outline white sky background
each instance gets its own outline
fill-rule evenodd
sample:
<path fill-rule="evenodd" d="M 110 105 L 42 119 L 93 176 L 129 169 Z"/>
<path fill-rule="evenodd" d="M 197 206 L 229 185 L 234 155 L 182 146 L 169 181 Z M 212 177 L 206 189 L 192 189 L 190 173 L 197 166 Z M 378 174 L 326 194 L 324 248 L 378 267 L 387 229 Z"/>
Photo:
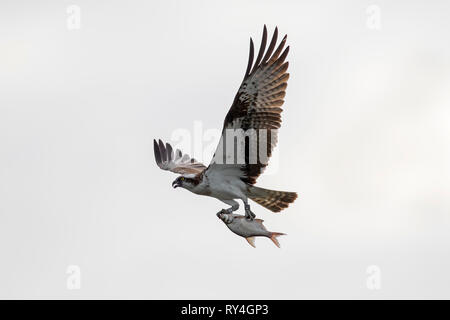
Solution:
<path fill-rule="evenodd" d="M 366 298 L 450 298 L 450 124 L 450 3 L 446 1 L 191 1 L 171 1 L 153 3 L 146 1 L 2 1 L 0 17 L 0 298 L 220 298 L 225 299 Z M 200 121 L 204 131 L 220 128 L 246 69 L 250 35 L 258 47 L 264 22 L 271 33 L 277 24 L 281 34 L 288 33 L 290 75 L 278 148 L 278 165 L 257 182 L 262 187 L 299 192 L 298 201 L 278 215 L 254 204 L 252 208 L 270 230 L 289 233 L 280 240 L 283 249 L 276 248 L 268 239 L 256 239 L 256 250 L 230 232 L 214 213 L 227 206 L 213 198 L 201 197 L 170 186 L 176 175 L 159 170 L 154 161 L 152 145 L 153 137 L 169 141 L 180 128 L 193 132 L 196 121 Z M 68 30 L 66 8 L 73 3 L 81 8 L 81 30 Z M 66 269 L 70 264 L 81 267 L 81 289 L 68 291 Z M 378 5 L 381 11 L 381 30 L 367 28 L 367 6 Z M 370 291 L 366 284 L 370 264 L 381 269 L 381 289 Z"/>

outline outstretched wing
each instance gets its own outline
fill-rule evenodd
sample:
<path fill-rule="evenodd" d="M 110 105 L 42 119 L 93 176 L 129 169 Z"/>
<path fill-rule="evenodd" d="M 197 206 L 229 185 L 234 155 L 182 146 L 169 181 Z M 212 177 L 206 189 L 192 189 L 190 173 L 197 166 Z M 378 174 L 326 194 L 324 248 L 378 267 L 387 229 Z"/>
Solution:
<path fill-rule="evenodd" d="M 239 176 L 245 183 L 254 184 L 267 165 L 268 160 L 277 142 L 277 130 L 281 125 L 281 107 L 284 102 L 285 92 L 289 76 L 287 72 L 288 64 L 285 60 L 289 51 L 289 46 L 284 49 L 287 36 L 283 38 L 274 52 L 277 41 L 278 31 L 276 27 L 269 46 L 266 52 L 267 36 L 267 30 L 265 25 L 261 44 L 257 57 L 254 63 L 254 46 L 251 38 L 248 64 L 243 81 L 236 95 L 233 103 L 225 118 L 221 140 L 208 170 L 225 170 Z M 224 164 L 228 151 L 235 152 L 227 148 L 226 137 L 226 130 L 241 130 L 245 132 L 253 132 L 246 137 L 244 163 Z M 265 149 L 264 159 L 261 158 L 261 146 Z M 248 142 L 251 137 L 257 140 L 253 144 Z M 252 154 L 257 156 L 256 161 L 252 161 Z"/>
<path fill-rule="evenodd" d="M 206 167 L 201 163 L 190 157 L 186 154 L 183 155 L 181 151 L 178 149 L 174 152 L 172 146 L 168 143 L 164 144 L 160 139 L 159 143 L 154 139 L 154 151 L 155 157 L 157 164 L 161 169 L 184 175 L 193 174 L 197 174 L 203 171 Z"/>

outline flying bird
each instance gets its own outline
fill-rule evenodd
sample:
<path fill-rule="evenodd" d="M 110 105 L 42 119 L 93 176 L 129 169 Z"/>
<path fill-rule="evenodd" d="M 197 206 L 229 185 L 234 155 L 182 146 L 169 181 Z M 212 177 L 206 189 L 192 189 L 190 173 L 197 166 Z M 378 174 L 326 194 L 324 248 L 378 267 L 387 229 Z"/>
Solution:
<path fill-rule="evenodd" d="M 213 197 L 231 206 L 221 211 L 230 214 L 239 209 L 239 204 L 236 200 L 242 200 L 245 210 L 245 217 L 251 221 L 256 215 L 251 211 L 248 198 L 274 212 L 279 212 L 284 209 L 297 198 L 297 194 L 293 192 L 276 191 L 262 188 L 255 186 L 257 179 L 264 170 L 277 142 L 278 130 L 281 125 L 281 116 L 287 84 L 289 78 L 287 57 L 289 50 L 289 46 L 285 47 L 287 36 L 285 35 L 277 47 L 278 30 L 276 27 L 266 51 L 267 39 L 267 30 L 264 26 L 262 39 L 256 60 L 254 62 L 254 45 L 251 37 L 248 63 L 244 78 L 224 121 L 223 128 L 219 144 L 211 162 L 208 167 L 178 150 L 174 150 L 170 144 L 154 140 L 154 153 L 157 164 L 161 169 L 181 174 L 172 184 L 173 188 L 182 187 L 196 194 Z"/>

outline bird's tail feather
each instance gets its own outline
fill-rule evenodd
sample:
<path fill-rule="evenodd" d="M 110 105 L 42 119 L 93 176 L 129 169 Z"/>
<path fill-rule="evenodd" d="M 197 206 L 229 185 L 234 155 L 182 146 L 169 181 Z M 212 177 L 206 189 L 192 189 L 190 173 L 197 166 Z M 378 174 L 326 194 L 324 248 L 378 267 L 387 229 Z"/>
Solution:
<path fill-rule="evenodd" d="M 249 186 L 249 198 L 266 208 L 274 212 L 279 212 L 288 207 L 290 203 L 294 202 L 297 197 L 297 193 L 291 192 L 278 191 L 261 188 L 254 186 Z"/>

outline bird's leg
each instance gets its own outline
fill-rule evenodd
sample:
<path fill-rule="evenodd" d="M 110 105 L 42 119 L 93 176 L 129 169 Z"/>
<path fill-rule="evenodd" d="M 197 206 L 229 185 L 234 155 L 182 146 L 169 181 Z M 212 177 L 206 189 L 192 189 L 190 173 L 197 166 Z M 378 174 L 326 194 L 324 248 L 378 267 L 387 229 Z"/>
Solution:
<path fill-rule="evenodd" d="M 231 214 L 227 214 L 227 210 L 225 209 L 223 209 L 216 214 L 218 218 L 222 220 L 227 224 L 232 223 L 234 219 L 234 218 Z M 224 213 L 226 215 L 221 215 Z"/>
<path fill-rule="evenodd" d="M 245 209 L 245 213 L 246 219 L 251 220 L 253 220 L 256 216 L 250 209 L 250 205 L 246 203 L 247 204 L 244 204 Z"/>
<path fill-rule="evenodd" d="M 223 209 L 218 213 L 217 214 L 217 215 L 221 214 L 219 213 L 230 214 L 239 209 L 239 203 L 233 200 L 221 200 L 224 202 L 230 205 L 231 205 L 231 207 L 227 209 Z"/>
<path fill-rule="evenodd" d="M 231 214 L 235 211 L 239 209 L 239 203 L 233 200 L 221 200 L 227 204 L 231 205 L 231 207 L 227 209 L 222 209 L 219 213 L 218 211 L 217 215 L 221 220 L 221 214 L 225 214 L 224 221 L 227 224 L 232 222 L 234 218 Z"/>
<path fill-rule="evenodd" d="M 229 207 L 231 208 L 221 210 L 225 212 L 223 213 L 229 214 L 234 213 L 232 212 L 236 210 L 233 210 L 233 207 Z"/>

